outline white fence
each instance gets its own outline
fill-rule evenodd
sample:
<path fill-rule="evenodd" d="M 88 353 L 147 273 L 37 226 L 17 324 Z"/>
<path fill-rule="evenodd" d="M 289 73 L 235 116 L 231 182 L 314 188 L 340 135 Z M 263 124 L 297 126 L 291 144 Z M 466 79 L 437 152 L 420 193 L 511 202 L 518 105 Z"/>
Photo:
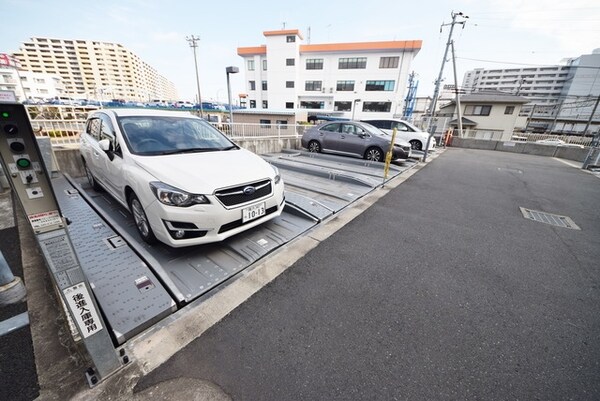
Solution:
<path fill-rule="evenodd" d="M 36 136 L 49 137 L 53 146 L 73 145 L 79 143 L 79 135 L 85 128 L 87 114 L 96 108 L 89 108 L 66 106 L 45 107 L 31 106 L 28 109 L 30 120 Z M 272 124 L 228 123 L 210 123 L 233 140 L 264 139 L 299 139 L 310 125 L 294 124 Z"/>

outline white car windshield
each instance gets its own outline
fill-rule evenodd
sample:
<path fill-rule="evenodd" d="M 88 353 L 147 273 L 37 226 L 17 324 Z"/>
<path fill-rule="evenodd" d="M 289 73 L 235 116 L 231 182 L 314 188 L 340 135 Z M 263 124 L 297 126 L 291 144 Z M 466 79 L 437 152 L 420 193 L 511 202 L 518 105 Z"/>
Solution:
<path fill-rule="evenodd" d="M 131 152 L 140 155 L 161 155 L 181 153 L 185 153 L 229 150 L 239 148 L 210 124 L 203 120 L 194 118 L 146 116 L 126 116 L 118 119 L 126 142 Z"/>

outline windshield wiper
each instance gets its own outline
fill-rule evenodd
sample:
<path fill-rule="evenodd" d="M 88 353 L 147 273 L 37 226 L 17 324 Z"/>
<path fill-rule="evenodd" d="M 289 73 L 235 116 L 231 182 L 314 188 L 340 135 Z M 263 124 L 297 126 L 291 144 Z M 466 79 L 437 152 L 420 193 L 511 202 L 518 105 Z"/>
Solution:
<path fill-rule="evenodd" d="M 218 149 L 206 148 L 190 148 L 186 149 L 176 149 L 159 152 L 156 154 L 163 155 L 177 154 L 184 153 L 188 153 L 207 152 L 216 150 L 220 150 Z"/>
<path fill-rule="evenodd" d="M 223 151 L 225 151 L 234 149 L 238 149 L 240 148 L 236 145 L 231 145 L 233 146 L 229 146 L 224 148 L 218 148 L 218 150 Z"/>

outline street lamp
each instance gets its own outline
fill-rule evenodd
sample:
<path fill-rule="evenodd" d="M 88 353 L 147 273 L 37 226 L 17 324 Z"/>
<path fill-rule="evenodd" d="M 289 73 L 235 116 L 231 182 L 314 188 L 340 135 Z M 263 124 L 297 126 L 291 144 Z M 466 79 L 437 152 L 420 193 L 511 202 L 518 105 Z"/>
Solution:
<path fill-rule="evenodd" d="M 233 123 L 232 104 L 231 94 L 230 81 L 229 75 L 234 74 L 239 72 L 239 68 L 234 66 L 228 66 L 227 68 L 226 66 L 227 87 L 228 94 L 229 112 L 230 122 L 230 128 L 233 128 L 232 123 Z"/>
<path fill-rule="evenodd" d="M 352 109 L 352 120 L 354 120 L 355 114 L 356 104 L 362 100 L 360 99 L 354 99 Z"/>
<path fill-rule="evenodd" d="M 195 37 L 193 34 L 191 37 L 186 37 L 186 41 L 188 41 L 190 46 L 193 50 L 195 66 L 196 79 L 197 83 L 197 89 L 198 99 L 200 106 L 200 117 L 203 118 L 203 110 L 201 94 L 199 80 L 198 72 L 198 68 L 196 54 L 196 48 L 198 47 L 197 43 L 200 39 L 199 37 Z"/>

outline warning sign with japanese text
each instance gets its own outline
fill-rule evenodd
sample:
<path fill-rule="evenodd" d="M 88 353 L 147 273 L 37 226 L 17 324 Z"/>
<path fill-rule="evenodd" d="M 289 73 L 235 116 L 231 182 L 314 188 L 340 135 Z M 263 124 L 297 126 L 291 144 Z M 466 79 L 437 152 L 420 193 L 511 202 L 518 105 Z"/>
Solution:
<path fill-rule="evenodd" d="M 82 282 L 63 290 L 65 298 L 80 331 L 82 336 L 86 338 L 103 329 L 98 314 L 95 308 L 90 295 L 84 283 Z"/>

